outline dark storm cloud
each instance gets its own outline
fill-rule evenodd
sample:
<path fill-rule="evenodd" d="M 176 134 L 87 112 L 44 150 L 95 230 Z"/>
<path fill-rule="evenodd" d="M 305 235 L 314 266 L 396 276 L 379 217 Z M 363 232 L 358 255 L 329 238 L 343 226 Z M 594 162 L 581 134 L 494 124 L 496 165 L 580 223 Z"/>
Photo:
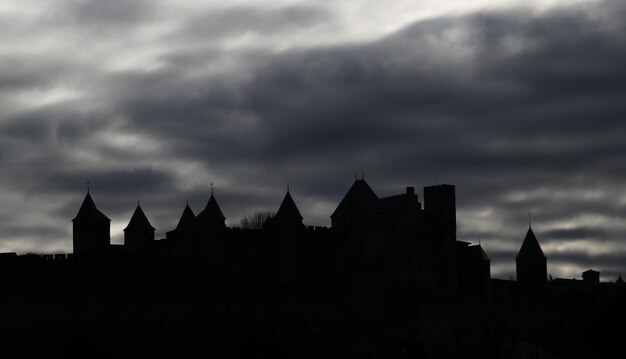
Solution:
<path fill-rule="evenodd" d="M 498 52 L 499 28 L 481 27 L 482 18 L 441 19 L 444 24 L 434 28 L 448 29 L 458 22 L 481 35 L 470 39 L 471 45 L 483 49 L 479 55 L 471 58 L 468 65 L 478 76 L 463 76 L 463 70 L 435 64 L 426 71 L 418 64 L 414 67 L 408 62 L 395 67 L 393 56 L 407 52 L 404 42 L 427 37 L 419 32 L 424 27 L 423 23 L 377 43 L 349 48 L 332 48 L 282 56 L 267 67 L 259 70 L 259 76 L 248 86 L 245 98 L 249 99 L 252 112 L 264 119 L 261 133 L 267 139 L 264 153 L 268 160 L 280 160 L 282 156 L 299 157 L 318 154 L 326 149 L 330 152 L 353 151 L 383 153 L 391 146 L 401 146 L 397 155 L 431 167 L 440 165 L 447 172 L 451 169 L 464 172 L 473 169 L 490 172 L 523 167 L 530 171 L 555 170 L 575 170 L 582 163 L 603 155 L 602 147 L 613 150 L 619 143 L 605 144 L 593 141 L 600 149 L 589 154 L 588 147 L 574 148 L 566 143 L 569 137 L 588 133 L 591 117 L 597 125 L 596 136 L 611 139 L 608 135 L 624 131 L 624 124 L 618 118 L 625 108 L 619 96 L 624 87 L 613 89 L 609 96 L 601 97 L 604 87 L 590 99 L 580 97 L 590 92 L 594 81 L 602 83 L 606 73 L 620 72 L 623 50 L 603 51 L 616 60 L 601 62 L 598 70 L 569 68 L 569 81 L 558 87 L 553 78 L 544 78 L 541 73 L 529 77 L 527 68 L 541 68 L 542 64 L 555 67 L 541 50 L 552 52 L 551 45 L 567 47 L 567 52 L 590 58 L 581 61 L 594 62 L 594 56 L 603 57 L 599 50 L 588 56 L 584 46 L 577 47 L 575 42 L 560 45 L 558 37 L 550 42 L 549 34 L 529 30 L 548 21 L 568 23 L 576 20 L 578 27 L 571 28 L 570 37 L 619 37 L 619 33 L 589 35 L 590 30 L 586 19 L 552 15 L 549 19 L 527 19 L 526 27 L 505 36 L 514 36 L 525 42 L 541 41 L 543 45 L 531 55 L 500 59 L 496 74 L 483 54 L 490 53 L 493 58 L 505 57 Z M 501 93 L 500 88 L 489 82 L 500 79 L 498 72 L 508 73 L 502 80 L 521 88 L 520 93 Z M 508 147 L 496 153 L 490 144 L 493 140 L 505 143 L 510 140 Z M 587 101 L 585 113 L 568 110 L 582 100 Z M 423 57 L 418 46 L 406 57 L 418 60 Z M 415 149 L 407 153 L 405 145 L 415 140 Z M 577 80 L 584 81 L 585 87 L 579 89 Z M 447 139 L 452 140 L 444 147 L 439 145 Z"/>
<path fill-rule="evenodd" d="M 515 16 L 506 13 L 437 19 L 419 23 L 386 38 L 368 44 L 328 47 L 283 53 L 268 60 L 264 58 L 253 80 L 236 89 L 209 88 L 200 98 L 174 96 L 167 102 L 145 98 L 127 106 L 139 127 L 144 127 L 144 120 L 162 122 L 156 128 L 181 135 L 187 131 L 180 124 L 193 128 L 187 135 L 193 145 L 202 137 L 207 144 L 194 147 L 221 162 L 227 162 L 229 158 L 272 165 L 297 160 L 332 162 L 357 157 L 358 167 L 376 168 L 380 165 L 400 173 L 410 164 L 460 180 L 475 171 L 495 177 L 499 183 L 505 175 L 512 187 L 526 185 L 525 179 L 506 172 L 544 173 L 553 180 L 556 173 L 575 173 L 591 165 L 595 166 L 623 151 L 620 134 L 626 125 L 619 119 L 625 108 L 623 98 L 624 82 L 619 79 L 625 48 L 617 18 L 610 17 L 599 27 L 596 20 L 582 12 L 571 10 L 537 17 L 526 14 Z M 456 51 L 447 52 L 446 47 L 452 45 L 469 49 L 469 58 L 455 61 Z M 459 40 L 449 40 L 446 33 L 456 29 L 460 31 Z M 519 49 L 507 49 L 506 43 L 518 43 Z M 593 169 L 599 171 L 615 171 L 612 167 Z M 380 156 L 393 160 L 380 163 Z M 251 118 L 249 125 L 241 125 Z"/>
<path fill-rule="evenodd" d="M 79 68 L 71 77 L 86 76 L 97 85 L 83 98 L 15 115 L 3 122 L 0 147 L 17 156 L 28 143 L 38 142 L 35 152 L 46 149 L 50 154 L 10 164 L 23 176 L 37 168 L 41 177 L 24 181 L 29 188 L 70 192 L 87 180 L 98 183 L 102 204 L 111 218 L 127 218 L 133 206 L 117 199 L 136 196 L 151 198 L 156 227 L 167 231 L 177 220 L 187 198 L 197 212 L 204 208 L 211 179 L 216 177 L 220 203 L 230 222 L 259 209 L 275 210 L 289 183 L 307 223 L 328 225 L 328 217 L 349 186 L 355 173 L 366 172 L 366 177 L 379 196 L 395 194 L 408 185 L 420 186 L 441 182 L 456 184 L 460 239 L 481 240 L 494 264 L 505 277 L 514 269 L 514 257 L 526 231 L 526 212 L 533 211 L 533 226 L 543 244 L 582 239 L 616 244 L 616 257 L 601 257 L 587 253 L 562 253 L 547 247 L 546 253 L 560 263 L 583 266 L 606 260 L 606 270 L 616 271 L 624 249 L 618 246 L 625 230 L 616 219 L 626 215 L 625 177 L 623 159 L 626 154 L 626 71 L 625 6 L 617 0 L 538 13 L 514 11 L 436 18 L 418 22 L 374 41 L 310 46 L 305 38 L 298 46 L 276 51 L 249 44 L 225 52 L 215 42 L 247 34 L 268 37 L 325 25 L 333 19 L 331 11 L 314 7 L 289 7 L 266 9 L 242 7 L 201 12 L 160 38 L 159 65 L 149 70 L 102 70 L 90 73 Z M 78 24 L 124 28 L 162 16 L 164 10 L 125 4 L 84 3 L 69 12 Z M 9 67 L 0 65 L 0 87 L 14 88 L 55 81 L 49 71 L 12 73 Z M 66 157 L 77 150 L 100 156 L 96 161 Z M 74 213 L 79 203 L 64 202 L 55 213 Z M 129 143 L 114 144 L 119 133 L 138 136 Z M 82 105 L 91 101 L 99 103 L 98 111 Z M 4 169 L 12 156 L 0 155 Z M 322 202 L 328 213 L 315 206 Z"/>

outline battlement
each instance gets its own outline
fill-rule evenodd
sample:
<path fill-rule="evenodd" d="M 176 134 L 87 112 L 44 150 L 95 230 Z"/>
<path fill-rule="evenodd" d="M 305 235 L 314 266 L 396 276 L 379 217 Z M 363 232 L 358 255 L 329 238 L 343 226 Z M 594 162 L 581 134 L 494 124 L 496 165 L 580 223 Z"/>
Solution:
<path fill-rule="evenodd" d="M 313 232 L 318 231 L 316 232 L 328 231 L 329 229 L 329 227 L 323 226 L 317 226 L 307 225 L 306 228 L 307 231 L 311 231 Z"/>
<path fill-rule="evenodd" d="M 28 253 L 28 254 L 19 255 L 17 258 L 19 262 L 40 263 L 54 262 L 55 263 L 70 262 L 74 260 L 74 255 L 71 253 L 44 254 L 43 254 Z"/>
<path fill-rule="evenodd" d="M 239 233 L 244 232 L 248 232 L 248 233 L 252 232 L 256 232 L 261 231 L 261 229 L 251 228 L 233 227 L 226 227 L 226 231 Z"/>
<path fill-rule="evenodd" d="M 263 231 L 263 229 L 251 228 L 231 227 L 227 227 L 225 228 L 227 232 L 236 233 L 252 233 L 259 232 Z M 304 227 L 307 232 L 326 232 L 330 230 L 330 228 L 326 226 L 321 226 L 307 225 Z"/>
<path fill-rule="evenodd" d="M 29 263 L 57 263 L 72 262 L 74 259 L 74 255 L 70 253 L 45 254 L 29 253 L 19 255 L 14 252 L 9 252 L 7 253 L 0 253 L 0 264 Z"/>

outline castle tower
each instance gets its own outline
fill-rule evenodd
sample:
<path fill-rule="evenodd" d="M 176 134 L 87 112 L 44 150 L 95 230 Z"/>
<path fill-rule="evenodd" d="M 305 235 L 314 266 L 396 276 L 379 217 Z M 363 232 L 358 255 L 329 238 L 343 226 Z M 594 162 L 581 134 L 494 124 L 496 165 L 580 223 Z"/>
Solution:
<path fill-rule="evenodd" d="M 211 196 L 204 209 L 200 212 L 196 218 L 197 226 L 199 232 L 199 236 L 193 240 L 193 246 L 195 254 L 204 254 L 208 261 L 214 265 L 223 265 L 226 245 L 224 240 L 226 227 L 225 222 L 225 218 L 217 201 L 215 198 L 212 189 Z"/>
<path fill-rule="evenodd" d="M 148 252 L 154 240 L 154 236 L 155 228 L 152 226 L 138 203 L 136 208 L 127 227 L 124 230 L 124 248 L 126 252 L 136 254 L 144 254 Z"/>
<path fill-rule="evenodd" d="M 458 284 L 456 230 L 456 219 L 455 186 L 447 184 L 436 185 L 424 187 L 424 209 L 426 225 L 426 239 L 430 248 L 431 256 L 430 261 L 432 278 L 434 286 L 439 293 L 444 294 L 456 294 L 458 288 Z"/>
<path fill-rule="evenodd" d="M 300 213 L 289 191 L 288 190 L 275 216 L 271 219 L 272 225 L 303 226 L 303 218 Z"/>
<path fill-rule="evenodd" d="M 211 196 L 204 209 L 199 213 L 197 217 L 197 221 L 199 225 L 202 229 L 221 228 L 225 228 L 225 217 L 222 212 L 220 207 L 212 192 Z"/>
<path fill-rule="evenodd" d="M 292 285 L 296 283 L 302 278 L 304 247 L 303 219 L 288 189 L 287 192 L 275 216 L 268 220 L 264 226 L 268 232 L 273 243 L 275 254 L 278 261 L 279 276 L 281 284 L 288 285 Z"/>
<path fill-rule="evenodd" d="M 166 238 L 174 238 L 191 237 L 197 232 L 197 228 L 196 217 L 189 205 L 188 206 L 188 202 L 185 207 L 177 225 L 175 229 L 166 233 Z"/>
<path fill-rule="evenodd" d="M 166 233 L 166 239 L 171 241 L 174 255 L 179 256 L 185 256 L 190 254 L 193 252 L 192 241 L 195 236 L 197 236 L 197 220 L 195 215 L 187 203 L 175 229 Z"/>
<path fill-rule="evenodd" d="M 529 228 L 516 259 L 516 263 L 517 281 L 521 283 L 530 284 L 538 284 L 545 283 L 547 279 L 547 258 L 543 252 L 529 224 Z"/>
<path fill-rule="evenodd" d="M 97 208 L 88 190 L 85 198 L 75 218 L 72 219 L 73 225 L 73 253 L 77 256 L 93 256 L 104 255 L 108 253 L 110 244 L 110 219 L 100 211 Z"/>

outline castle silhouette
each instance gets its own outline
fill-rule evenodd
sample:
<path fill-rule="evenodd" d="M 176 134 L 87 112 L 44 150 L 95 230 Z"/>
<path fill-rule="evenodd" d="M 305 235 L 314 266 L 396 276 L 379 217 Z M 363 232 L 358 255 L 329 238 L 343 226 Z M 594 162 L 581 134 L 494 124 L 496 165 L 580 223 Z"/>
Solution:
<path fill-rule="evenodd" d="M 490 260 L 480 244 L 474 245 L 456 239 L 455 186 L 446 184 L 423 187 L 423 207 L 413 186 L 394 196 L 378 197 L 363 178 L 355 180 L 331 216 L 331 227 L 306 226 L 289 189 L 275 215 L 257 229 L 228 227 L 213 190 L 204 209 L 196 216 L 187 203 L 175 228 L 156 241 L 155 230 L 139 203 L 124 231 L 124 245 L 110 244 L 110 219 L 98 209 L 89 191 L 73 220 L 73 254 L 45 255 L 0 253 L 0 307 L 12 309 L 0 315 L 0 337 L 17 344 L 35 339 L 47 344 L 72 342 L 71 349 L 88 354 L 96 344 L 112 354 L 136 350 L 143 354 L 180 356 L 186 348 L 195 354 L 235 357 L 253 354 L 319 357 L 341 355 L 447 357 L 464 353 L 463 357 L 577 357 L 602 358 L 624 333 L 609 331 L 612 324 L 623 326 L 626 289 L 620 276 L 615 283 L 600 283 L 598 271 L 583 272 L 583 280 L 558 279 L 547 281 L 547 259 L 530 225 L 516 258 L 517 282 L 490 278 Z"/>

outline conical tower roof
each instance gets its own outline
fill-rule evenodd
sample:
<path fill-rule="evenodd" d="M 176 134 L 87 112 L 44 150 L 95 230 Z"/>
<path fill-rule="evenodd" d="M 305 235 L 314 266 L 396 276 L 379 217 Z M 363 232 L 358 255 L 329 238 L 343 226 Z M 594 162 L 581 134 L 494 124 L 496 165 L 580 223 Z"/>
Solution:
<path fill-rule="evenodd" d="M 346 215 L 355 210 L 366 212 L 379 212 L 380 210 L 377 196 L 364 179 L 357 179 L 353 184 L 331 216 L 331 218 Z"/>
<path fill-rule="evenodd" d="M 83 219 L 100 220 L 106 220 L 110 221 L 110 219 L 99 210 L 97 208 L 88 190 L 88 192 L 76 216 L 72 221 Z"/>
<path fill-rule="evenodd" d="M 186 231 L 193 230 L 195 229 L 195 225 L 196 217 L 191 209 L 188 204 L 187 204 L 183 212 L 176 228 L 174 229 L 177 231 Z"/>
<path fill-rule="evenodd" d="M 490 259 L 479 243 L 478 245 L 470 246 L 468 247 L 472 254 L 476 255 L 482 259 L 488 261 L 490 261 Z"/>
<path fill-rule="evenodd" d="M 150 223 L 139 204 L 138 204 L 134 212 L 128 225 L 124 230 L 125 231 L 129 229 L 145 229 L 156 230 Z"/>
<path fill-rule="evenodd" d="M 303 218 L 300 213 L 289 191 L 288 190 L 280 206 L 278 211 L 274 217 L 274 218 L 279 220 L 284 219 L 295 219 L 302 220 Z"/>
<path fill-rule="evenodd" d="M 616 281 L 616 283 L 624 283 L 624 280 L 623 280 L 620 272 L 619 275 Z"/>
<path fill-rule="evenodd" d="M 530 226 L 526 235 L 516 259 L 545 259 L 547 258 L 543 252 Z"/>
<path fill-rule="evenodd" d="M 200 219 L 210 218 L 225 219 L 225 217 L 222 212 L 219 205 L 216 200 L 212 193 L 211 196 L 204 209 L 198 214 L 197 218 Z"/>

